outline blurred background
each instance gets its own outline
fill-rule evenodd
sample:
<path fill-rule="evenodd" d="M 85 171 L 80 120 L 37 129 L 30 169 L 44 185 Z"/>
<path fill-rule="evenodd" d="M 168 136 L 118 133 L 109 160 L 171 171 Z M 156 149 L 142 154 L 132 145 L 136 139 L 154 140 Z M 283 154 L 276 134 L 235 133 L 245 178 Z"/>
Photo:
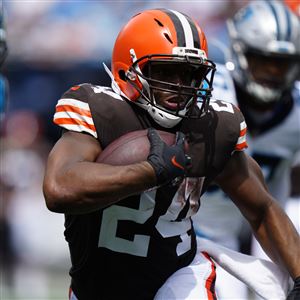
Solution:
<path fill-rule="evenodd" d="M 248 2 L 240 0 L 176 1 L 82 1 L 59 1 L 53 0 L 19 1 L 9 0 L 2 2 L 4 13 L 4 23 L 8 50 L 8 54 L 2 70 L 7 82 L 3 81 L 0 86 L 2 95 L 7 94 L 8 102 L 1 102 L 1 132 L 0 180 L 1 188 L 0 231 L 1 274 L 0 299 L 67 299 L 69 280 L 67 275 L 70 263 L 67 245 L 63 237 L 63 215 L 51 213 L 46 209 L 42 193 L 42 183 L 45 164 L 48 153 L 59 136 L 59 130 L 52 122 L 56 102 L 64 91 L 75 84 L 87 82 L 102 85 L 109 85 L 110 81 L 102 66 L 103 61 L 110 67 L 110 58 L 115 38 L 123 25 L 136 13 L 144 9 L 165 7 L 178 10 L 193 17 L 204 30 L 208 39 L 210 59 L 220 62 L 224 61 L 224 50 L 222 45 L 228 43 L 225 20 Z"/>

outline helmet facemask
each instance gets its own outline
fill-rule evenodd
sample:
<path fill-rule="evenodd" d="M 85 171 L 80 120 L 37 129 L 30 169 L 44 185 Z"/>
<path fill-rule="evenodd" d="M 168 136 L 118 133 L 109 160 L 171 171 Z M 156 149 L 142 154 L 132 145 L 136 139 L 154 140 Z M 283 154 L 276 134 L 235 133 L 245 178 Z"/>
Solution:
<path fill-rule="evenodd" d="M 133 59 L 133 63 L 125 75 L 127 81 L 135 87 L 141 95 L 136 104 L 144 107 L 147 106 L 147 109 L 150 114 L 155 114 L 159 113 L 164 114 L 170 117 L 173 115 L 178 122 L 183 118 L 198 118 L 206 112 L 211 95 L 213 78 L 215 66 L 212 62 L 202 58 L 177 55 L 162 55 L 158 54 L 141 57 L 137 60 Z M 165 95 L 166 99 L 164 103 L 161 103 L 160 98 L 161 93 Z M 142 84 L 140 85 L 136 84 L 137 80 Z M 197 110 L 192 108 L 198 106 Z"/>

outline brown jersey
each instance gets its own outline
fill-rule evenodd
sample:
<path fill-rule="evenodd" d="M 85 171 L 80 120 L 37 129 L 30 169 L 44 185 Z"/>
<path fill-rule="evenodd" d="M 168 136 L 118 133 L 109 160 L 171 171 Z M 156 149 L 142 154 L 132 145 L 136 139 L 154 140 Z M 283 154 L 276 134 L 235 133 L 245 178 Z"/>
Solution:
<path fill-rule="evenodd" d="M 79 299 L 153 299 L 157 290 L 172 273 L 191 262 L 195 254 L 196 248 L 195 234 L 190 216 L 197 212 L 201 195 L 210 183 L 221 171 L 233 152 L 246 147 L 245 133 L 246 125 L 241 112 L 231 104 L 221 101 L 211 102 L 208 113 L 200 119 L 185 119 L 169 132 L 181 131 L 185 133 L 190 145 L 189 153 L 192 158 L 193 165 L 189 172 L 189 176 L 180 183 L 161 187 L 121 200 L 115 204 L 95 212 L 81 215 L 66 215 L 65 236 L 69 244 L 72 266 L 70 273 L 72 280 L 72 289 Z M 54 122 L 65 129 L 89 134 L 95 137 L 103 149 L 115 139 L 128 132 L 153 127 L 162 130 L 144 110 L 125 100 L 109 88 L 84 84 L 72 88 L 64 94 L 57 104 Z"/>

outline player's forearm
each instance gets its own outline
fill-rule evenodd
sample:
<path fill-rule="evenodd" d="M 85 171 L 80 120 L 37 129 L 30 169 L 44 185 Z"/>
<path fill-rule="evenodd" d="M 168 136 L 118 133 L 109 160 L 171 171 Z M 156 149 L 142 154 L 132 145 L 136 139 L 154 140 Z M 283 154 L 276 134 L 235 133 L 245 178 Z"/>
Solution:
<path fill-rule="evenodd" d="M 155 175 L 153 169 L 147 162 L 126 166 L 112 166 L 87 162 L 80 162 L 73 165 L 57 176 L 49 174 L 44 183 L 44 194 L 48 208 L 52 211 L 62 213 L 84 213 L 96 210 L 105 207 L 118 201 L 128 196 L 142 192 L 154 186 L 155 184 Z"/>
<path fill-rule="evenodd" d="M 300 276 L 300 267 L 299 263 L 300 259 L 300 239 L 298 233 L 289 219 L 276 202 L 272 202 L 272 205 L 269 206 L 262 218 L 261 223 L 251 224 L 256 237 L 265 251 L 274 262 L 287 269 L 293 279 Z"/>

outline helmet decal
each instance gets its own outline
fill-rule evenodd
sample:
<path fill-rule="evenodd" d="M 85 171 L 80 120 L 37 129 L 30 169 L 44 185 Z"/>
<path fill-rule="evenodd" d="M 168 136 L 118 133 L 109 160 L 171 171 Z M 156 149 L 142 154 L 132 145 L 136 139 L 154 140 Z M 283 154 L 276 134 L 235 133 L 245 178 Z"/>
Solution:
<path fill-rule="evenodd" d="M 276 22 L 277 32 L 277 40 L 290 40 L 291 36 L 291 22 L 290 15 L 288 12 L 288 8 L 285 6 L 276 6 L 271 2 L 266 1 L 266 4 L 270 9 L 273 15 Z"/>

